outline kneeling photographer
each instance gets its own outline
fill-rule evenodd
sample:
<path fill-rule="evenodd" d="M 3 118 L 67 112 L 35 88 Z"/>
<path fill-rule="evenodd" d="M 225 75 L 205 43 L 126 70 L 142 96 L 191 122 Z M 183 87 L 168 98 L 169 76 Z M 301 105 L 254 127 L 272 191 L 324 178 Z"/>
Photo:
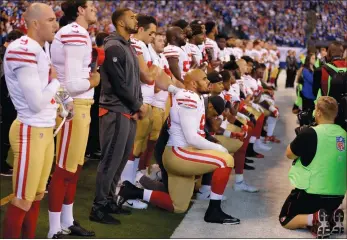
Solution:
<path fill-rule="evenodd" d="M 331 97 L 323 96 L 318 99 L 315 111 L 316 127 L 301 127 L 297 136 L 287 148 L 286 156 L 294 161 L 289 173 L 289 179 L 295 189 L 291 191 L 282 208 L 279 218 L 281 225 L 288 229 L 304 228 L 309 227 L 314 234 L 318 237 L 326 237 L 333 233 L 342 233 L 344 213 L 339 207 L 343 201 L 346 190 L 346 131 L 334 123 L 338 110 L 338 106 L 336 100 Z"/>

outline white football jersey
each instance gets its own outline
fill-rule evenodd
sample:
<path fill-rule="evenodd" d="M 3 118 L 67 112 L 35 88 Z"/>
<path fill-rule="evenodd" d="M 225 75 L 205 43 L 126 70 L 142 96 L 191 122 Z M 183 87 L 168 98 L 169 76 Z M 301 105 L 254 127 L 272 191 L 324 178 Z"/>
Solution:
<path fill-rule="evenodd" d="M 74 22 L 61 28 L 56 34 L 51 46 L 51 57 L 52 63 L 55 68 L 57 72 L 58 79 L 61 83 L 64 88 L 66 85 L 66 67 L 70 68 L 74 68 L 74 66 L 66 66 L 65 62 L 66 62 L 64 46 L 83 46 L 85 49 L 84 53 L 83 60 L 80 64 L 83 66 L 82 71 L 79 76 L 81 80 L 89 81 L 91 70 L 90 66 L 92 59 L 92 45 L 90 37 L 88 32 L 86 29 Z M 94 95 L 94 87 L 84 92 L 74 93 L 70 93 L 73 98 L 89 99 L 93 99 Z"/>
<path fill-rule="evenodd" d="M 181 89 L 172 99 L 172 105 L 170 109 L 170 113 L 168 121 L 169 130 L 168 131 L 170 136 L 168 141 L 167 146 L 184 147 L 188 147 L 189 145 L 186 140 L 181 125 L 179 113 L 179 109 L 183 107 L 193 109 L 197 109 L 199 114 L 194 118 L 191 119 L 192 122 L 196 121 L 198 128 L 196 130 L 201 137 L 205 137 L 205 130 L 204 132 L 205 124 L 205 109 L 204 100 L 195 93 L 189 90 Z"/>
<path fill-rule="evenodd" d="M 191 44 L 191 49 L 192 53 L 196 60 L 199 66 L 200 65 L 203 63 L 203 57 L 202 52 L 198 46 L 193 44 Z"/>
<path fill-rule="evenodd" d="M 211 49 L 212 47 L 213 51 L 213 60 L 217 60 L 218 58 L 220 49 L 219 48 L 216 42 L 216 41 L 213 40 L 209 38 L 206 38 L 205 47 L 205 49 Z"/>
<path fill-rule="evenodd" d="M 138 55 L 142 55 L 148 67 L 150 67 L 153 63 L 149 49 L 145 43 L 143 41 L 135 39 L 136 38 L 130 38 L 131 44 L 134 48 L 137 54 Z M 144 103 L 151 104 L 154 100 L 154 81 L 152 85 L 146 84 L 141 82 L 141 88 L 143 100 Z"/>
<path fill-rule="evenodd" d="M 170 73 L 168 62 L 164 55 L 162 54 L 157 54 L 153 48 L 152 45 L 149 45 L 149 50 L 152 58 L 153 64 L 159 67 L 165 71 L 170 77 L 171 75 L 171 71 Z M 154 94 L 154 99 L 151 105 L 162 109 L 165 110 L 166 103 L 168 96 L 168 92 L 166 91 L 160 90 L 159 92 Z"/>
<path fill-rule="evenodd" d="M 237 102 L 241 101 L 240 100 L 240 85 L 236 83 L 232 85 L 231 86 L 228 92 L 229 93 L 231 97 L 231 101 L 232 103 Z"/>
<path fill-rule="evenodd" d="M 25 67 L 33 68 L 38 71 L 39 78 L 39 82 L 31 81 L 29 74 L 27 81 L 34 83 L 42 92 L 46 88 L 49 82 L 49 75 L 51 62 L 49 57 L 38 42 L 26 36 L 22 36 L 22 37 L 14 41 L 7 47 L 3 63 L 6 82 L 11 99 L 17 112 L 17 117 L 19 121 L 25 124 L 36 127 L 54 127 L 56 122 L 55 121 L 57 114 L 57 110 L 58 106 L 53 98 L 40 112 L 36 113 L 30 109 L 24 92 L 20 85 L 18 78 L 16 74 L 16 70 Z"/>
<path fill-rule="evenodd" d="M 181 71 L 181 75 L 182 79 L 184 78 L 185 74 L 189 71 L 190 67 L 190 63 L 188 54 L 182 49 L 180 47 L 168 44 L 164 49 L 164 53 L 163 53 L 167 59 L 170 58 L 175 57 L 173 58 L 178 58 L 179 61 L 178 64 Z"/>
<path fill-rule="evenodd" d="M 221 61 L 226 62 L 230 61 L 230 50 L 228 48 L 224 48 L 224 49 L 219 51 L 219 53 L 218 57 Z"/>
<path fill-rule="evenodd" d="M 241 48 L 235 47 L 233 48 L 232 49 L 232 55 L 234 55 L 237 61 L 238 60 L 243 56 L 243 50 Z"/>
<path fill-rule="evenodd" d="M 192 46 L 190 45 L 193 45 L 187 42 L 186 45 L 182 46 L 181 48 L 187 53 L 190 65 L 192 64 L 192 57 L 193 55 L 192 50 Z"/>
<path fill-rule="evenodd" d="M 247 90 L 247 94 L 257 94 L 259 89 L 259 86 L 257 80 L 253 78 L 249 75 L 245 75 L 243 78 L 245 87 Z"/>

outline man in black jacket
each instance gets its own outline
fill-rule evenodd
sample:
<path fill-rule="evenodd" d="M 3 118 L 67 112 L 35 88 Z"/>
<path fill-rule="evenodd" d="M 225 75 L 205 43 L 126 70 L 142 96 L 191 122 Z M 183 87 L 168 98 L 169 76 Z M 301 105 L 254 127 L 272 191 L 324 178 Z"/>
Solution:
<path fill-rule="evenodd" d="M 101 155 L 101 160 L 98 167 L 96 181 L 96 191 L 93 206 L 89 217 L 91 221 L 107 224 L 119 224 L 120 221 L 112 217 L 110 213 L 118 213 L 129 214 L 129 211 L 119 208 L 115 202 L 116 196 L 114 191 L 133 146 L 136 129 L 136 120 L 142 118 L 146 115 L 147 109 L 142 100 L 142 95 L 140 85 L 140 72 L 138 60 L 135 51 L 129 41 L 131 34 L 136 33 L 138 28 L 135 15 L 130 9 L 124 8 L 115 11 L 112 16 L 112 21 L 117 30 L 105 39 L 105 59 L 100 71 L 102 80 L 99 107 L 99 115 Z"/>
<path fill-rule="evenodd" d="M 12 169 L 6 162 L 10 146 L 9 137 L 9 133 L 12 122 L 16 119 L 17 113 L 15 109 L 11 99 L 9 95 L 5 79 L 5 76 L 3 72 L 3 67 L 2 63 L 4 55 L 6 51 L 7 46 L 13 41 L 23 36 L 23 33 L 18 30 L 14 30 L 8 34 L 6 41 L 3 46 L 1 46 L 0 54 L 1 56 L 0 63 L 1 61 L 1 72 L 0 74 L 1 78 L 0 82 L 1 90 L 1 121 L 0 119 L 1 125 L 1 160 L 0 171 L 1 169 L 0 176 L 12 176 Z"/>

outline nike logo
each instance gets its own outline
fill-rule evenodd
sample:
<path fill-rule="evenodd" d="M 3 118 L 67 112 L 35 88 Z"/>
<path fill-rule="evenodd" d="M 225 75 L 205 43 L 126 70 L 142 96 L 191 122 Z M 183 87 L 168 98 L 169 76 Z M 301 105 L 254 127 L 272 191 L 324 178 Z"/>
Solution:
<path fill-rule="evenodd" d="M 133 206 L 133 203 L 131 203 L 127 202 L 128 205 Z"/>

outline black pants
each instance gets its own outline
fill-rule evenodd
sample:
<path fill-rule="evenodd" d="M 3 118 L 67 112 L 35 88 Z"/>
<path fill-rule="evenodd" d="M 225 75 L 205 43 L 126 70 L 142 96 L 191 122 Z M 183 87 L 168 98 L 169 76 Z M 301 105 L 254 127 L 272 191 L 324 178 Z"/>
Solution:
<path fill-rule="evenodd" d="M 1 97 L 2 98 L 1 103 L 2 110 L 1 123 L 1 160 L 0 169 L 5 171 L 7 167 L 8 169 L 8 165 L 6 162 L 8 156 L 8 152 L 10 148 L 9 133 L 12 124 L 15 119 L 16 119 L 17 113 L 12 102 L 10 98 L 8 97 L 5 98 Z"/>
<path fill-rule="evenodd" d="M 312 214 L 322 209 L 326 210 L 330 214 L 339 207 L 343 200 L 345 196 L 333 196 L 312 194 L 308 194 L 305 190 L 293 189 L 287 198 L 281 210 L 279 217 L 280 223 L 284 226 L 290 222 L 295 216 L 302 214 Z"/>
<path fill-rule="evenodd" d="M 292 88 L 294 87 L 294 83 L 296 75 L 296 70 L 287 69 L 287 75 L 285 87 L 288 88 Z"/>
<path fill-rule="evenodd" d="M 312 112 L 313 112 L 313 111 L 315 108 L 315 104 L 313 99 L 309 99 L 302 95 L 302 106 L 303 104 L 302 108 L 304 108 L 301 110 L 305 111 L 310 112 L 308 111 Z"/>
<path fill-rule="evenodd" d="M 136 130 L 136 121 L 129 119 L 120 113 L 109 112 L 99 118 L 100 129 L 101 160 L 98 166 L 96 180 L 96 190 L 94 202 L 94 206 L 97 207 L 105 206 L 111 193 L 112 197 L 115 197 L 115 189 L 133 147 Z"/>

